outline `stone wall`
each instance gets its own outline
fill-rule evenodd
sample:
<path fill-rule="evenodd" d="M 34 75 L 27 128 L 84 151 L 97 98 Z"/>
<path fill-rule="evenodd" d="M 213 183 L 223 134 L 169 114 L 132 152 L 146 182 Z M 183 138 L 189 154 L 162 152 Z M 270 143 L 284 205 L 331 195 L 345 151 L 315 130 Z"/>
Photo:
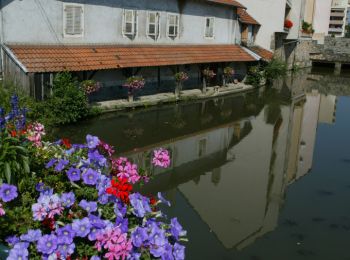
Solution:
<path fill-rule="evenodd" d="M 335 54 L 350 54 L 350 38 L 341 38 L 325 37 L 324 46 L 324 51 L 327 52 L 331 52 Z"/>
<path fill-rule="evenodd" d="M 300 68 L 304 68 L 311 67 L 312 63 L 310 59 L 310 53 L 314 53 L 317 48 L 317 42 L 310 39 L 302 39 L 298 41 L 284 41 L 280 44 L 276 44 L 275 56 L 280 59 L 287 62 L 289 70 L 294 67 L 292 66 L 296 66 Z"/>

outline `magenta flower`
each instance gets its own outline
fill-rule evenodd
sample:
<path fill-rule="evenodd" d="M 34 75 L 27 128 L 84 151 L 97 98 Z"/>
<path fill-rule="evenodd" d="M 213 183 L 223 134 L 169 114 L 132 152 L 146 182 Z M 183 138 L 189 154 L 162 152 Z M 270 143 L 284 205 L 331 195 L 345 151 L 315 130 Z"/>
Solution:
<path fill-rule="evenodd" d="M 169 151 L 163 148 L 159 148 L 161 149 L 154 150 L 154 156 L 152 160 L 153 165 L 158 166 L 162 168 L 167 168 L 170 166 L 171 162 L 170 158 Z"/>
<path fill-rule="evenodd" d="M 4 211 L 3 206 L 0 202 L 0 216 L 6 215 L 5 214 L 5 209 Z"/>

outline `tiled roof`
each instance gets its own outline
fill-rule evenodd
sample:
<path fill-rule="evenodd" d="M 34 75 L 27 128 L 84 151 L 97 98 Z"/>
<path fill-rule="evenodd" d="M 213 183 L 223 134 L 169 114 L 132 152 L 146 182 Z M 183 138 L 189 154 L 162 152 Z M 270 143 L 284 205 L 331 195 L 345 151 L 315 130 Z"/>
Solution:
<path fill-rule="evenodd" d="M 238 45 L 131 45 L 90 45 L 78 46 L 74 45 L 66 46 L 48 45 L 44 46 L 38 45 L 9 45 L 7 47 L 18 63 L 22 65 L 28 72 L 56 72 L 65 70 L 72 71 L 79 71 L 98 70 L 133 67 L 144 67 L 174 65 L 219 62 L 244 61 L 255 61 L 256 59 L 249 54 Z"/>
<path fill-rule="evenodd" d="M 242 8 L 238 8 L 238 11 L 237 12 L 242 23 L 248 24 L 259 25 L 260 25 L 246 10 Z"/>
<path fill-rule="evenodd" d="M 270 51 L 263 48 L 259 46 L 253 46 L 248 48 L 250 49 L 250 50 L 254 52 L 260 56 L 265 60 L 268 61 L 272 60 L 273 56 L 273 52 Z"/>
<path fill-rule="evenodd" d="M 214 3 L 228 5 L 236 7 L 244 8 L 246 7 L 242 5 L 242 4 L 235 0 L 207 0 L 208 2 L 212 2 Z"/>

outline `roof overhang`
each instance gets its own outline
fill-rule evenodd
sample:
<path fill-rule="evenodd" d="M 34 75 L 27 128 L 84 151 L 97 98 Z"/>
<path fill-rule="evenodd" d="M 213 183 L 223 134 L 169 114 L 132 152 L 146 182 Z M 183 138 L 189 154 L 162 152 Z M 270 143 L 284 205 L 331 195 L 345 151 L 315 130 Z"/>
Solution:
<path fill-rule="evenodd" d="M 9 45 L 3 47 L 6 51 L 21 68 L 24 72 L 38 73 L 68 71 L 89 71 L 113 69 L 136 67 L 152 67 L 191 64 L 199 64 L 225 62 L 248 62 L 257 60 L 255 56 L 238 45 L 212 44 L 214 45 Z"/>

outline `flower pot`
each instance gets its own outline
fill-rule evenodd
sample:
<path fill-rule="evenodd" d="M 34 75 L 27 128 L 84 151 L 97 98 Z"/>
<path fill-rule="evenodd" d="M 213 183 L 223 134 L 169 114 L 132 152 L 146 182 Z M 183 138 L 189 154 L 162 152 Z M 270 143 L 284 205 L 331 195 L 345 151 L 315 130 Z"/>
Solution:
<path fill-rule="evenodd" d="M 128 94 L 128 100 L 129 102 L 133 102 L 134 100 L 134 95 L 132 94 Z"/>
<path fill-rule="evenodd" d="M 234 79 L 233 83 L 234 81 L 234 84 L 238 84 L 239 83 L 238 79 Z"/>

